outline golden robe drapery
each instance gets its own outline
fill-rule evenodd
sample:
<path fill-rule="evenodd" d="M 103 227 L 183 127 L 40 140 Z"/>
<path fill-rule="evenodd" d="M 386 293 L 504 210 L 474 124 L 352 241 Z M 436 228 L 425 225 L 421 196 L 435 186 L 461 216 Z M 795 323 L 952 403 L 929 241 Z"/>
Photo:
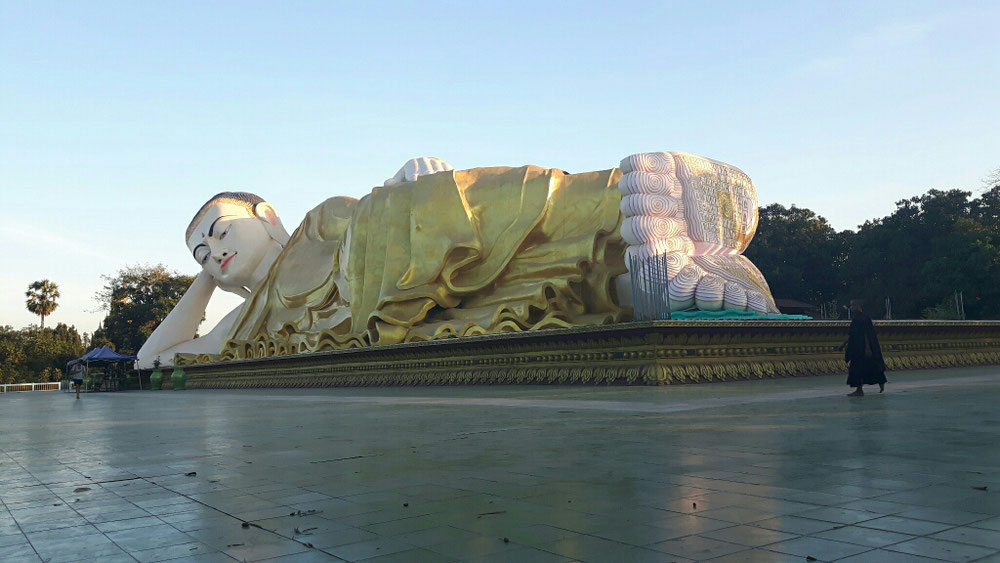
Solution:
<path fill-rule="evenodd" d="M 556 169 L 530 166 L 483 168 L 426 175 L 412 182 L 377 188 L 361 199 L 333 197 L 307 214 L 261 286 L 254 291 L 234 325 L 223 351 L 226 358 L 245 358 L 510 331 L 618 322 L 623 314 L 612 293 L 611 278 L 626 272 L 621 236 L 617 169 L 571 175 Z"/>

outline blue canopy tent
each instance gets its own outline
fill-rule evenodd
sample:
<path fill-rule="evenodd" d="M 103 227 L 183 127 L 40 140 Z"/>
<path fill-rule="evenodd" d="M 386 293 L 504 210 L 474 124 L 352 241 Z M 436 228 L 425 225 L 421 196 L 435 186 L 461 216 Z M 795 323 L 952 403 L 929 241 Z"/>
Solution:
<path fill-rule="evenodd" d="M 129 362 L 137 359 L 137 356 L 131 355 L 123 355 L 111 350 L 107 345 L 91 350 L 81 357 L 73 360 L 67 363 L 67 368 L 77 364 L 83 363 L 89 369 L 91 365 L 95 365 L 107 368 L 109 366 L 125 362 Z"/>
<path fill-rule="evenodd" d="M 85 363 L 100 362 L 110 363 L 133 360 L 137 360 L 137 356 L 122 355 L 112 350 L 107 346 L 103 346 L 100 348 L 96 348 L 88 352 L 83 356 L 67 363 L 67 367 L 83 362 Z"/>

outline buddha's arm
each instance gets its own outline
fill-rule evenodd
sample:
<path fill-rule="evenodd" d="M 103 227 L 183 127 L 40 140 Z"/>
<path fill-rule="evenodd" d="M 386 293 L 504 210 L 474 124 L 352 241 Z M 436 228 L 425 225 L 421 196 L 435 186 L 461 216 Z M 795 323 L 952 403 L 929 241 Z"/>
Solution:
<path fill-rule="evenodd" d="M 207 273 L 201 272 L 176 305 L 145 342 L 137 354 L 139 368 L 151 368 L 158 356 L 162 365 L 171 365 L 173 353 L 167 353 L 171 349 L 193 340 L 207 308 L 210 299 L 216 287 L 214 280 Z"/>
<path fill-rule="evenodd" d="M 161 351 L 157 354 L 161 357 L 162 366 L 169 366 L 174 365 L 174 356 L 179 353 L 196 355 L 203 354 L 219 354 L 223 344 L 243 307 L 242 305 L 229 312 L 209 333 L 197 338 L 193 338 Z M 143 365 L 140 357 L 140 368 L 148 367 Z"/>

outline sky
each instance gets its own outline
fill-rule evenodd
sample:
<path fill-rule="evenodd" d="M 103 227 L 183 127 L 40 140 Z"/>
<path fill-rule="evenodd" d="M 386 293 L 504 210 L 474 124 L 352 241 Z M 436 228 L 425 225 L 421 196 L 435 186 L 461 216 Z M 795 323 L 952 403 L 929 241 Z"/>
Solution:
<path fill-rule="evenodd" d="M 28 284 L 44 278 L 58 283 L 62 298 L 46 325 L 62 322 L 92 333 L 104 316 L 93 297 L 108 276 L 129 265 L 159 264 L 191 276 L 199 270 L 184 243 L 184 229 L 204 200 L 223 189 L 255 192 L 274 205 L 290 231 L 311 208 L 333 195 L 363 196 L 415 156 L 438 156 L 457 168 L 534 164 L 578 172 L 611 168 L 631 153 L 670 150 L 692 152 L 732 164 L 751 175 L 761 202 L 811 208 L 841 230 L 890 213 L 896 201 L 934 188 L 976 190 L 1000 163 L 1000 48 L 995 32 L 1000 2 L 513 2 L 57 2 L 0 0 L 0 236 L 5 262 L 0 269 L 0 324 L 18 328 L 39 322 L 24 306 Z M 208 326 L 240 302 L 224 293 L 209 306 Z"/>

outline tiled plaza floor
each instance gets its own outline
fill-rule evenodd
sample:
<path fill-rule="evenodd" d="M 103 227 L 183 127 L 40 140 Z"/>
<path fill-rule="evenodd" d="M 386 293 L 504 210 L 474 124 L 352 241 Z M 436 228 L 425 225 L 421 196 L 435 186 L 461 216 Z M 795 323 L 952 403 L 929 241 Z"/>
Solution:
<path fill-rule="evenodd" d="M 85 395 L 79 402 L 66 392 L 0 394 L 0 561 L 329 561 L 663 561 L 847 561 L 1000 560 L 1000 367 L 891 373 L 887 392 L 853 400 L 841 376 L 651 388 L 601 387 L 518 387 L 146 392 Z"/>

